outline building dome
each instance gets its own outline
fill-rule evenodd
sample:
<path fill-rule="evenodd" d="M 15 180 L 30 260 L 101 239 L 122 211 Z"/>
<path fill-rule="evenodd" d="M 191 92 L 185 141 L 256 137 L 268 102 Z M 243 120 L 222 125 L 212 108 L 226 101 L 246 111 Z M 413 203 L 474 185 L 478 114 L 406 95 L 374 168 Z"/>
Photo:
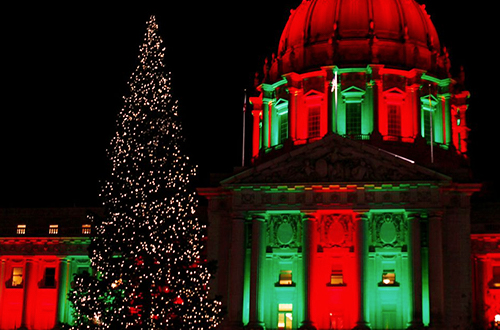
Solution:
<path fill-rule="evenodd" d="M 413 0 L 304 0 L 291 14 L 280 40 L 277 56 L 273 62 L 269 77 L 278 79 L 281 75 L 292 72 L 303 73 L 326 65 L 347 66 L 365 66 L 369 64 L 382 64 L 388 67 L 407 69 L 420 69 L 440 76 L 447 75 L 445 56 L 441 56 L 439 37 L 424 6 Z"/>

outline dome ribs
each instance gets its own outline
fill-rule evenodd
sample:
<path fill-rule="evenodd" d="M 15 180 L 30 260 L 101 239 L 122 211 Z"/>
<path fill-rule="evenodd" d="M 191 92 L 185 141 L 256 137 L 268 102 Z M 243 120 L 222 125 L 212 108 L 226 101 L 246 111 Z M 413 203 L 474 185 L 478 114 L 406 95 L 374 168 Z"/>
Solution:
<path fill-rule="evenodd" d="M 372 64 L 382 64 L 388 67 L 406 69 L 419 69 L 439 76 L 445 71 L 443 55 L 440 51 L 439 37 L 431 20 L 425 9 L 414 0 L 308 0 L 302 2 L 291 14 L 280 41 L 277 62 L 271 69 L 271 76 L 277 79 L 290 72 L 303 73 L 319 67 L 332 65 L 361 67 Z"/>

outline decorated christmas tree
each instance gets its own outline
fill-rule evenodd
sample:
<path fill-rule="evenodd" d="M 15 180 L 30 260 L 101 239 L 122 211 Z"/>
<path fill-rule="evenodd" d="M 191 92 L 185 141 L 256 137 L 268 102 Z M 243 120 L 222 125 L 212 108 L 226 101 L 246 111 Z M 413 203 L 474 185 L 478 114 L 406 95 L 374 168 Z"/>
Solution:
<path fill-rule="evenodd" d="M 118 329 L 213 329 L 220 321 L 221 310 L 220 302 L 208 298 L 208 282 L 211 275 L 202 254 L 205 228 L 199 222 L 195 215 L 197 204 L 194 188 L 189 184 L 197 170 L 182 151 L 183 139 L 177 104 L 171 94 L 170 76 L 165 71 L 163 42 L 158 33 L 158 25 L 153 15 L 149 20 L 144 43 L 140 49 L 139 64 L 129 81 L 130 94 L 124 98 L 125 104 L 117 119 L 117 130 L 108 153 L 112 164 L 111 175 L 104 187 L 102 195 L 107 215 L 102 219 L 94 218 L 95 236 L 89 249 L 92 265 L 95 271 L 95 276 L 77 276 L 69 299 L 74 303 L 77 328 Z"/>

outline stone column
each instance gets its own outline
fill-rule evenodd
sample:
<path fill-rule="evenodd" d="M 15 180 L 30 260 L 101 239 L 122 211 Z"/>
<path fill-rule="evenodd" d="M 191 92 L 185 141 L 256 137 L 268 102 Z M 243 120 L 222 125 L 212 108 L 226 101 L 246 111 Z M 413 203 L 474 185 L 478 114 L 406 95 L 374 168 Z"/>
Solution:
<path fill-rule="evenodd" d="M 5 274 L 6 270 L 6 259 L 1 258 L 0 273 L 0 319 L 1 321 L 3 317 L 2 315 L 4 310 L 5 310 L 3 306 L 3 302 L 5 294 L 6 284 L 5 286 L 6 278 L 7 274 Z M 0 321 L 0 325 L 1 327 L 1 323 Z"/>
<path fill-rule="evenodd" d="M 412 311 L 410 325 L 408 329 L 423 329 L 422 312 L 422 274 L 421 251 L 421 240 L 420 219 L 420 215 L 414 214 L 409 216 L 409 233 L 408 256 L 410 260 L 410 264 L 409 277 L 411 285 L 409 290 L 412 303 Z"/>
<path fill-rule="evenodd" d="M 67 322 L 66 313 L 67 307 L 69 303 L 67 297 L 69 290 L 70 264 L 70 260 L 63 258 L 59 259 L 59 276 L 57 285 L 58 291 L 58 297 L 56 317 L 56 326 L 60 322 Z"/>
<path fill-rule="evenodd" d="M 442 213 L 434 213 L 428 218 L 429 226 L 429 283 L 430 305 L 430 329 L 439 329 L 443 326 L 444 316 L 444 294 L 443 287 L 444 283 L 443 276 L 443 248 L 442 225 Z"/>
<path fill-rule="evenodd" d="M 487 268 L 487 261 L 488 257 L 485 255 L 474 255 L 475 281 L 474 286 L 475 302 L 475 308 L 473 317 L 476 324 L 481 326 L 485 329 L 487 329 L 489 325 L 487 320 L 485 320 L 485 314 L 484 312 L 486 309 L 484 297 L 485 288 L 487 284 L 487 280 L 485 279 L 485 275 Z"/>
<path fill-rule="evenodd" d="M 229 255 L 229 267 L 230 271 L 229 276 L 228 309 L 227 324 L 230 329 L 243 328 L 242 317 L 243 296 L 244 274 L 245 246 L 245 220 L 243 215 L 233 215 L 232 222 L 231 239 Z"/>
<path fill-rule="evenodd" d="M 265 227 L 266 221 L 264 217 L 258 215 L 253 217 L 252 224 L 251 262 L 250 289 L 249 323 L 246 327 L 247 330 L 261 330 L 265 329 L 265 325 L 262 321 L 262 307 L 261 300 L 262 302 L 261 292 L 262 272 L 265 256 Z"/>
<path fill-rule="evenodd" d="M 368 232 L 368 214 L 363 211 L 357 213 L 355 221 L 356 225 L 356 241 L 355 250 L 359 283 L 358 298 L 358 318 L 354 330 L 369 330 L 370 328 L 367 316 L 365 296 L 366 286 L 366 263 L 368 255 L 368 239 L 369 241 Z"/>
<path fill-rule="evenodd" d="M 34 260 L 30 259 L 26 259 L 25 268 L 23 274 L 23 305 L 21 326 L 18 330 L 26 330 L 30 328 L 30 321 L 34 313 L 32 301 L 35 296 L 36 292 L 36 265 L 34 265 Z"/>
<path fill-rule="evenodd" d="M 259 153 L 260 147 L 259 149 L 261 136 L 260 133 L 260 117 L 262 110 L 255 110 L 253 111 L 252 112 L 253 117 L 252 144 L 252 157 L 257 157 Z"/>
<path fill-rule="evenodd" d="M 297 138 L 297 103 L 298 93 L 299 93 L 298 89 L 294 87 L 289 87 L 290 98 L 288 110 L 288 120 L 289 124 L 288 131 L 289 139 L 294 142 Z M 290 85 L 290 81 L 289 79 L 289 83 Z"/>
<path fill-rule="evenodd" d="M 272 108 L 272 100 L 264 97 L 263 102 L 263 123 L 262 127 L 263 137 L 262 144 L 265 150 L 271 146 L 271 132 L 272 126 L 271 128 Z"/>
<path fill-rule="evenodd" d="M 304 317 L 300 329 L 307 330 L 315 330 L 316 328 L 311 319 L 311 302 L 313 298 L 311 292 L 311 288 L 312 286 L 310 272 L 314 270 L 314 253 L 316 246 L 314 236 L 315 231 L 316 233 L 316 218 L 311 214 L 305 214 L 302 219 L 303 235 L 302 239 L 303 263 L 304 298 L 305 296 L 304 307 Z"/>

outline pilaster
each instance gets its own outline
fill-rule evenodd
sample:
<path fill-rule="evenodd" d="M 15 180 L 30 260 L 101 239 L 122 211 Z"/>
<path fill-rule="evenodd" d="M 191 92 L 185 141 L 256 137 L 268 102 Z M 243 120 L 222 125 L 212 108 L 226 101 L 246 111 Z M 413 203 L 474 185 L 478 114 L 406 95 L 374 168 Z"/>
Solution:
<path fill-rule="evenodd" d="M 244 266 L 245 254 L 245 219 L 243 214 L 233 214 L 231 224 L 231 239 L 229 255 L 229 269 L 231 270 L 229 276 L 228 308 L 227 325 L 230 329 L 242 329 L 243 327 L 242 319 L 243 293 Z"/>
<path fill-rule="evenodd" d="M 305 213 L 302 219 L 303 229 L 303 242 L 302 246 L 303 250 L 303 267 L 304 293 L 305 300 L 304 303 L 304 317 L 300 327 L 303 330 L 317 330 L 311 318 L 311 302 L 313 298 L 311 291 L 312 286 L 310 272 L 314 270 L 314 250 L 317 245 L 315 242 L 315 235 L 317 221 L 313 214 L 309 214 Z"/>
<path fill-rule="evenodd" d="M 359 282 L 358 301 L 358 318 L 356 322 L 356 326 L 352 330 L 370 330 L 370 325 L 367 316 L 368 315 L 366 307 L 367 306 L 366 295 L 366 278 L 367 280 L 366 271 L 366 261 L 368 254 L 368 246 L 367 242 L 368 238 L 368 215 L 367 211 L 357 211 L 355 222 L 356 230 L 355 249 L 357 264 L 357 269 Z"/>
<path fill-rule="evenodd" d="M 261 330 L 265 329 L 265 325 L 263 321 L 263 312 L 261 287 L 262 285 L 262 271 L 265 255 L 265 228 L 266 218 L 261 215 L 255 215 L 252 220 L 252 235 L 251 252 L 250 297 L 250 309 L 249 322 L 244 329 L 249 330 Z"/>

